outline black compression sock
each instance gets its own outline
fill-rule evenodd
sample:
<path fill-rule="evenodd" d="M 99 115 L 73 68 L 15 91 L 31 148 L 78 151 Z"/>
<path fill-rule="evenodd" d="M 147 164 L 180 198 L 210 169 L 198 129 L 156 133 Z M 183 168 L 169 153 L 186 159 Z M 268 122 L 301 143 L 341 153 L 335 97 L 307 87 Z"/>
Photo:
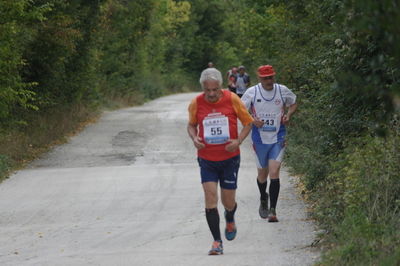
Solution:
<path fill-rule="evenodd" d="M 234 221 L 234 215 L 236 211 L 237 207 L 237 203 L 236 202 L 234 209 L 231 211 L 227 211 L 229 210 L 225 209 L 225 213 L 226 221 L 229 222 L 229 223 Z"/>
<path fill-rule="evenodd" d="M 280 189 L 280 180 L 279 178 L 277 179 L 271 179 L 270 188 L 269 186 L 270 200 L 270 207 L 272 208 L 276 208 L 278 198 Z"/>
<path fill-rule="evenodd" d="M 220 230 L 219 225 L 220 220 L 218 210 L 217 208 L 212 208 L 214 209 L 205 209 L 207 222 L 209 226 L 211 232 L 215 241 L 220 240 L 221 240 Z"/>
<path fill-rule="evenodd" d="M 267 200 L 268 196 L 268 192 L 267 194 L 266 190 L 268 182 L 267 179 L 264 183 L 260 183 L 260 182 L 257 178 L 257 183 L 260 193 L 260 199 L 263 200 Z"/>

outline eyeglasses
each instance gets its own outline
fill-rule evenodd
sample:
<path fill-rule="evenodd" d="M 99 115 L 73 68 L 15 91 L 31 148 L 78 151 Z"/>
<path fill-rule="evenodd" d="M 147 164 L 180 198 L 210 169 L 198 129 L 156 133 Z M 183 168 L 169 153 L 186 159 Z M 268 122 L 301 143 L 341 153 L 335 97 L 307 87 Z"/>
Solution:
<path fill-rule="evenodd" d="M 274 76 L 268 76 L 266 77 L 260 77 L 260 79 L 265 80 L 270 80 L 274 78 Z"/>

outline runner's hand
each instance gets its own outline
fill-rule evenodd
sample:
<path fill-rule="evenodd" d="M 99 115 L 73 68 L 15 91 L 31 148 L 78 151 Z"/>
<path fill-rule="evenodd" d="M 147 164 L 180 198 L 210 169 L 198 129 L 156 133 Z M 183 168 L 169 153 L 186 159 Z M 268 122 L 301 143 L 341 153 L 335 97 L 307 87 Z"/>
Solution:
<path fill-rule="evenodd" d="M 240 144 L 238 139 L 230 139 L 229 138 L 228 143 L 230 143 L 225 146 L 225 150 L 229 152 L 233 152 L 237 150 Z"/>
<path fill-rule="evenodd" d="M 282 147 L 287 147 L 288 145 L 288 143 L 286 139 L 285 139 L 282 144 Z"/>
<path fill-rule="evenodd" d="M 253 123 L 257 128 L 261 128 L 264 124 L 265 123 L 258 118 L 259 117 L 254 117 L 254 121 Z"/>
<path fill-rule="evenodd" d="M 197 136 L 193 138 L 193 141 L 194 145 L 197 149 L 201 149 L 205 147 L 205 145 L 206 144 L 202 143 L 202 139 L 199 137 Z"/>
<path fill-rule="evenodd" d="M 288 125 L 289 123 L 290 117 L 288 115 L 284 115 L 282 121 L 284 125 Z"/>

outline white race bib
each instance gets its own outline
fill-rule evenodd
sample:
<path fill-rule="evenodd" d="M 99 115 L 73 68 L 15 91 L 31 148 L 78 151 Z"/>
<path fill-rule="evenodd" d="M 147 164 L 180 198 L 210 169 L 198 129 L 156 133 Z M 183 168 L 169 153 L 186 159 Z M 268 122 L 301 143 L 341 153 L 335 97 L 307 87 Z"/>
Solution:
<path fill-rule="evenodd" d="M 262 126 L 261 130 L 267 132 L 276 132 L 277 130 L 277 125 L 276 114 L 261 114 L 259 118 L 264 122 L 263 126 Z"/>
<path fill-rule="evenodd" d="M 207 116 L 203 121 L 204 139 L 207 144 L 223 144 L 227 142 L 230 138 L 229 127 L 229 121 L 228 117 L 225 116 L 220 113 L 212 113 Z"/>

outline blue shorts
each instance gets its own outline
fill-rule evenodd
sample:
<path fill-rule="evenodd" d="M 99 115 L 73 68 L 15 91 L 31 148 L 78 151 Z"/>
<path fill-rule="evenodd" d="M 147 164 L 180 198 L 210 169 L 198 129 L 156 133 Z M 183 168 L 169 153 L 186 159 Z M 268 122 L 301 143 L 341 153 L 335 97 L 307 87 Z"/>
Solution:
<path fill-rule="evenodd" d="M 238 172 L 240 164 L 240 155 L 231 158 L 223 161 L 211 161 L 203 159 L 198 156 L 198 162 L 200 167 L 201 181 L 202 183 L 209 182 L 216 182 L 216 183 L 220 182 L 220 187 L 226 189 L 233 189 L 233 190 L 237 188 L 237 180 Z"/>
<path fill-rule="evenodd" d="M 255 143 L 253 144 L 253 148 L 255 152 L 257 165 L 258 168 L 266 168 L 268 165 L 268 161 L 270 160 L 274 160 L 280 162 L 282 162 L 283 157 L 285 149 L 284 145 L 284 141 L 279 141 L 279 142 L 272 144 L 259 144 Z"/>

